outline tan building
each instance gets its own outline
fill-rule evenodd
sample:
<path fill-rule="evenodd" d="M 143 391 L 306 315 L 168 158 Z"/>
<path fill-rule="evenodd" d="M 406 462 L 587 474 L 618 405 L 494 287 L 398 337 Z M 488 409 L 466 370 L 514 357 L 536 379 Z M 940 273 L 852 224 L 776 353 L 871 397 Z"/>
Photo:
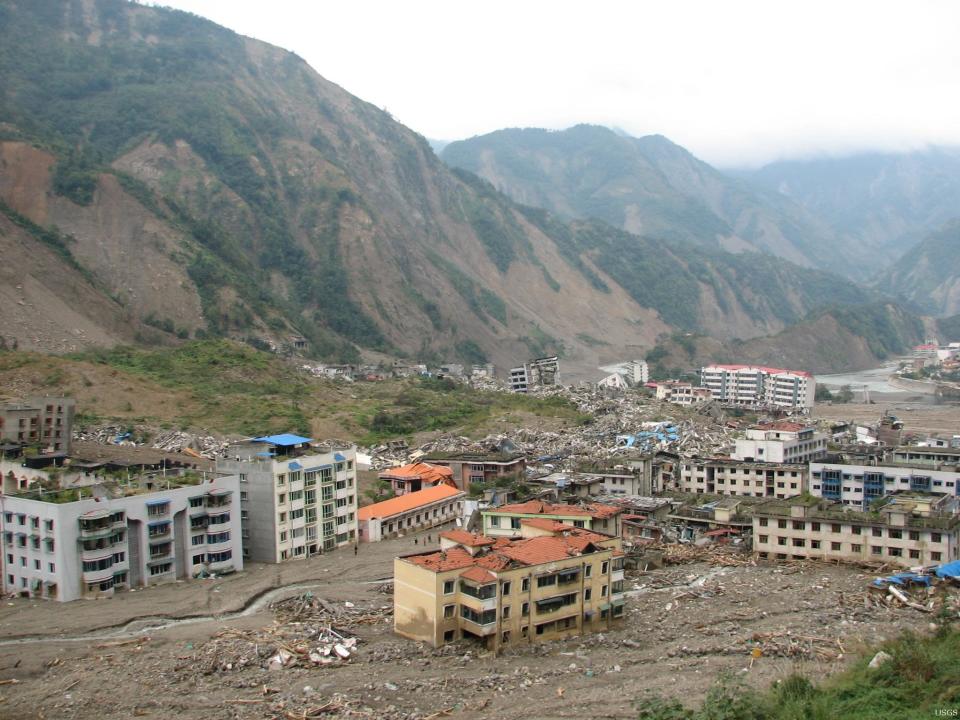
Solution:
<path fill-rule="evenodd" d="M 375 542 L 392 537 L 396 537 L 441 525 L 452 521 L 460 516 L 463 500 L 467 497 L 466 493 L 446 484 L 440 484 L 362 507 L 358 511 L 360 540 L 364 542 Z"/>
<path fill-rule="evenodd" d="M 623 615 L 623 558 L 619 539 L 541 518 L 524 520 L 519 539 L 492 538 L 456 530 L 441 534 L 441 549 L 396 558 L 394 568 L 394 621 L 397 634 L 435 646 L 471 637 L 490 650 L 610 629 Z"/>
<path fill-rule="evenodd" d="M 753 507 L 753 522 L 754 550 L 759 557 L 774 559 L 814 559 L 885 562 L 907 567 L 948 562 L 958 559 L 958 541 L 960 537 L 960 521 L 955 512 L 955 499 L 939 495 L 901 494 L 890 497 L 886 505 L 876 513 L 855 512 L 839 503 L 813 498 L 769 501 Z"/>
<path fill-rule="evenodd" d="M 473 484 L 493 482 L 504 477 L 523 477 L 526 467 L 526 460 L 524 454 L 510 453 L 441 453 L 430 454 L 420 458 L 420 462 L 447 467 L 452 470 L 453 480 L 459 489 L 468 491 Z"/>
<path fill-rule="evenodd" d="M 752 462 L 747 462 L 724 458 L 684 458 L 679 465 L 678 489 L 683 492 L 698 494 L 763 497 L 782 499 L 801 494 L 807 489 L 807 465 Z"/>
<path fill-rule="evenodd" d="M 71 451 L 72 425 L 75 409 L 75 399 L 60 397 L 33 397 L 24 402 L 13 403 L 0 406 L 0 443 L 5 445 L 32 446 L 39 448 L 43 452 L 69 455 Z"/>
<path fill-rule="evenodd" d="M 545 518 L 566 523 L 577 527 L 617 536 L 621 535 L 620 518 L 622 511 L 620 507 L 595 503 L 580 505 L 555 504 L 538 501 L 528 501 L 523 503 L 503 505 L 481 511 L 482 519 L 482 527 L 485 534 L 494 537 L 510 537 L 520 534 L 522 520 L 530 518 Z"/>
<path fill-rule="evenodd" d="M 695 386 L 688 382 L 670 380 L 662 382 L 658 382 L 656 388 L 656 399 L 685 406 L 698 405 L 713 400 L 713 394 L 709 388 Z"/>

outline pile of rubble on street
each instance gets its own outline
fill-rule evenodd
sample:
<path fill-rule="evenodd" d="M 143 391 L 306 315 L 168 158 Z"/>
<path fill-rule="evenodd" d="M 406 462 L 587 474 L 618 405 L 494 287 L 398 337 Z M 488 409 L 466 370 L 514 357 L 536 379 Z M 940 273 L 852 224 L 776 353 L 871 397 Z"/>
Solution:
<path fill-rule="evenodd" d="M 275 624 L 256 630 L 229 629 L 220 632 L 200 649 L 196 665 L 205 673 L 234 671 L 253 666 L 274 670 L 292 667 L 309 667 L 329 665 L 350 661 L 357 651 L 359 640 L 352 632 L 354 626 L 390 623 L 392 619 L 392 606 L 384 606 L 373 609 L 360 609 L 348 601 L 341 607 L 325 601 L 310 592 L 272 603 L 270 608 L 276 615 Z"/>

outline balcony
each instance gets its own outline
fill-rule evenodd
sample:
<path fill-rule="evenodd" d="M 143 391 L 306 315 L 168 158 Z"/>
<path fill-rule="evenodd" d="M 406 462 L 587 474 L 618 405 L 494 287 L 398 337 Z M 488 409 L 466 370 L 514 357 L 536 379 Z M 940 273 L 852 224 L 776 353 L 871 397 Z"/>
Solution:
<path fill-rule="evenodd" d="M 623 581 L 625 574 L 623 569 L 618 570 L 614 569 L 611 575 L 611 582 Z"/>
<path fill-rule="evenodd" d="M 479 598 L 462 592 L 459 599 L 462 604 L 478 612 L 496 610 L 497 606 L 497 600 L 496 596 L 488 598 Z"/>
<path fill-rule="evenodd" d="M 461 617 L 461 629 L 466 630 L 475 635 L 484 636 L 495 634 L 497 626 L 495 620 L 485 624 L 480 624 L 472 620 Z"/>
<path fill-rule="evenodd" d="M 207 508 L 217 508 L 230 507 L 232 500 L 232 493 L 230 490 L 218 489 L 210 492 L 206 497 L 205 504 Z"/>

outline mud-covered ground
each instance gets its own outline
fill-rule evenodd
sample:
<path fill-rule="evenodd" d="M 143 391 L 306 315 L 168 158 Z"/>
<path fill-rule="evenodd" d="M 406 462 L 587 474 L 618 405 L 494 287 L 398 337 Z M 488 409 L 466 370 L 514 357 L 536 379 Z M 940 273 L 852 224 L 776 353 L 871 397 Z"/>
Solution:
<path fill-rule="evenodd" d="M 628 612 L 622 625 L 610 632 L 503 651 L 498 657 L 465 643 L 436 651 L 393 635 L 389 611 L 393 598 L 382 588 L 396 553 L 413 549 L 412 538 L 363 547 L 360 554 L 338 553 L 283 567 L 257 567 L 230 578 L 157 588 L 104 600 L 57 604 L 14 600 L 0 610 L 0 718 L 178 718 L 182 720 L 334 717 L 407 718 L 632 718 L 636 700 L 650 690 L 692 702 L 703 696 L 722 670 L 741 675 L 749 683 L 763 686 L 797 669 L 817 678 L 838 669 L 864 649 L 907 628 L 926 630 L 931 616 L 909 608 L 894 609 L 878 604 L 866 588 L 872 576 L 857 569 L 817 563 L 720 567 L 698 562 L 628 577 Z M 347 613 L 336 626 L 360 638 L 357 652 L 349 662 L 317 667 L 265 668 L 278 640 L 272 600 L 309 591 Z M 161 617 L 193 617 L 187 622 L 170 623 Z M 351 617 L 366 620 L 351 626 Z"/>

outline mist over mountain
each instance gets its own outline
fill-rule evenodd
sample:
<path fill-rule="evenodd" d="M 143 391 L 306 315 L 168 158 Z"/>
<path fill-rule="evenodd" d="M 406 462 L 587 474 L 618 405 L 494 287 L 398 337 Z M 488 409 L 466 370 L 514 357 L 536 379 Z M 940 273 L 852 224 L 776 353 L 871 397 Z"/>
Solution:
<path fill-rule="evenodd" d="M 877 286 L 887 288 L 911 304 L 920 312 L 938 316 L 948 316 L 960 313 L 960 218 L 949 222 L 929 235 L 902 255 L 878 280 Z"/>
<path fill-rule="evenodd" d="M 728 171 L 758 187 L 776 193 L 799 204 L 830 227 L 854 256 L 856 265 L 854 277 L 869 277 L 885 269 L 918 242 L 953 218 L 960 217 L 960 148 L 931 148 L 926 150 L 901 153 L 866 153 L 843 157 L 775 162 L 755 170 Z"/>
<path fill-rule="evenodd" d="M 794 202 L 776 193 L 723 174 L 660 134 L 637 138 L 599 126 L 580 125 L 560 132 L 537 129 L 507 129 L 447 145 L 441 155 L 445 162 L 479 174 L 516 201 L 548 209 L 569 218 L 595 217 L 627 231 L 669 241 L 683 240 L 705 247 L 737 252 L 750 250 L 769 253 L 802 265 L 844 271 L 855 263 L 837 243 L 833 231 Z"/>

